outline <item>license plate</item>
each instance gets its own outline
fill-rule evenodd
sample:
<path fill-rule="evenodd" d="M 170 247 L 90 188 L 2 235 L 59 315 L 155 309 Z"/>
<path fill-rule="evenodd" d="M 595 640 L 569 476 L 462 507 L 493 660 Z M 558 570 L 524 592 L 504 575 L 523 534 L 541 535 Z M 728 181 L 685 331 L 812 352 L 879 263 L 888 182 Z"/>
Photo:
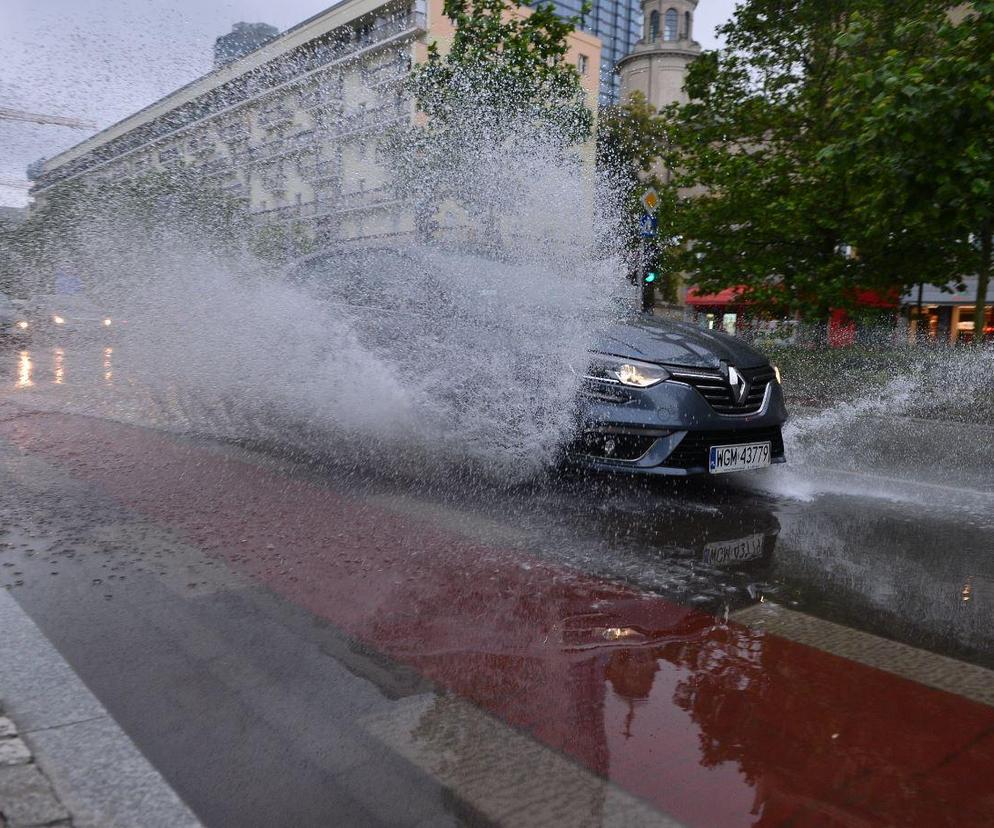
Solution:
<path fill-rule="evenodd" d="M 771 465 L 771 442 L 720 446 L 714 446 L 710 448 L 709 462 L 709 471 L 713 474 L 720 474 L 764 468 Z"/>
<path fill-rule="evenodd" d="M 704 547 L 703 560 L 707 565 L 720 566 L 741 563 L 757 559 L 762 556 L 764 547 L 764 535 L 758 534 L 730 541 L 709 543 Z"/>

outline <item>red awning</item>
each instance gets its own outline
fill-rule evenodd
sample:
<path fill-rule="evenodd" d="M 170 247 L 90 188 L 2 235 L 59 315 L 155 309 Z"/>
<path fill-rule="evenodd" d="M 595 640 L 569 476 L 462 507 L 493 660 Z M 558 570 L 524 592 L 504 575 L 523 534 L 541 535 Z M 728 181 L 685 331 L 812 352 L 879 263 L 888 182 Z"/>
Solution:
<path fill-rule="evenodd" d="M 713 306 L 742 305 L 749 304 L 741 299 L 742 287 L 734 287 L 723 290 L 715 294 L 705 294 L 699 293 L 697 286 L 692 286 L 688 291 L 686 300 L 688 305 L 695 306 Z"/>

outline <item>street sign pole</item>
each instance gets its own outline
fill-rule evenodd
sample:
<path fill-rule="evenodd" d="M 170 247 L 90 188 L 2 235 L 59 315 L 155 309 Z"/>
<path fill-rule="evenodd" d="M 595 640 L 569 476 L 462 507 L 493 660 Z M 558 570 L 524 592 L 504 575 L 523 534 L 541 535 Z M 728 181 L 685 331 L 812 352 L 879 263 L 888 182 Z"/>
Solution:
<path fill-rule="evenodd" d="M 651 256 L 649 240 L 656 236 L 658 228 L 658 223 L 655 212 L 659 204 L 659 196 L 654 188 L 649 188 L 640 200 L 646 212 L 639 218 L 640 242 L 638 267 L 639 279 L 639 305 L 642 312 L 651 311 L 654 305 L 654 279 L 650 278 Z"/>

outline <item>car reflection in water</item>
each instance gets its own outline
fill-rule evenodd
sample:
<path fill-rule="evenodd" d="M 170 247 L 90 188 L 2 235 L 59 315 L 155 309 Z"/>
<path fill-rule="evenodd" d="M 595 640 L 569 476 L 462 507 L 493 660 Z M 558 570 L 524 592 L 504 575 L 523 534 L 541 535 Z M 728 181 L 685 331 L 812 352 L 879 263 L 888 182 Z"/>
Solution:
<path fill-rule="evenodd" d="M 775 591 L 771 580 L 781 527 L 773 502 L 732 485 L 688 485 L 684 480 L 674 486 L 666 482 L 588 479 L 581 477 L 551 491 L 528 494 L 533 502 L 502 503 L 500 508 L 513 510 L 516 528 L 526 534 L 528 548 L 545 559 L 567 566 L 578 566 L 593 574 L 636 584 L 641 588 L 720 613 L 742 608 Z M 475 499 L 462 508 L 484 514 L 493 507 Z M 499 521 L 502 516 L 494 511 L 491 518 Z"/>

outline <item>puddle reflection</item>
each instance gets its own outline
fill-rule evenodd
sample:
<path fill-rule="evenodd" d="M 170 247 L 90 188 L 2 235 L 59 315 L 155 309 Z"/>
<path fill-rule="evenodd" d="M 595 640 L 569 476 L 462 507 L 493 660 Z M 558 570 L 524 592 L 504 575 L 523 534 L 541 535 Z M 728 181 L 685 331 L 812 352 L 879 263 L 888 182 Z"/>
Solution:
<path fill-rule="evenodd" d="M 16 388 L 28 388 L 34 385 L 32 377 L 33 371 L 33 365 L 29 351 L 20 351 L 18 355 L 17 375 Z"/>
<path fill-rule="evenodd" d="M 49 349 L 23 349 L 10 352 L 10 356 L 0 362 L 0 377 L 6 376 L 11 378 L 15 389 L 35 388 L 38 382 L 61 386 L 77 386 L 82 382 L 100 383 L 106 387 L 112 387 L 115 381 L 114 350 L 109 346 L 96 351 L 84 351 L 68 350 L 59 346 Z M 42 368 L 39 374 L 39 366 L 50 365 L 50 374 Z"/>
<path fill-rule="evenodd" d="M 60 348 L 56 348 L 53 353 L 53 383 L 61 385 L 64 381 L 64 377 L 65 373 L 64 368 L 64 351 Z"/>

